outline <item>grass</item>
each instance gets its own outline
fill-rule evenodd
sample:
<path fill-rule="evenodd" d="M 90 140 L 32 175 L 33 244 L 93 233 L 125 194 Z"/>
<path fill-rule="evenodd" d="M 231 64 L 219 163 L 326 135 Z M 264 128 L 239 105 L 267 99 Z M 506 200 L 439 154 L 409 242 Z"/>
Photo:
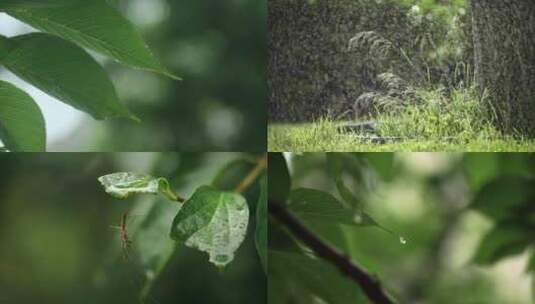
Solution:
<path fill-rule="evenodd" d="M 384 137 L 398 137 L 404 140 L 382 144 L 362 142 L 360 138 L 364 134 L 339 132 L 338 127 L 348 122 L 339 122 L 324 118 L 312 123 L 296 124 L 273 124 L 268 127 L 268 151 L 300 151 L 304 152 L 321 151 L 476 151 L 503 152 L 535 152 L 535 140 L 531 140 L 501 135 L 481 108 L 481 101 L 474 97 L 473 90 L 469 89 L 454 90 L 447 98 L 440 90 L 428 91 L 422 90 L 417 93 L 419 102 L 414 102 L 397 112 L 379 114 L 375 119 L 379 122 L 378 133 Z"/>

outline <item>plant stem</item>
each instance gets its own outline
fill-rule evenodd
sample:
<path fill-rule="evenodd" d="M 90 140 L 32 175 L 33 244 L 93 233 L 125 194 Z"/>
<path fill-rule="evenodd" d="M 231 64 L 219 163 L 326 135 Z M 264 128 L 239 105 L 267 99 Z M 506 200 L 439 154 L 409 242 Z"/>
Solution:
<path fill-rule="evenodd" d="M 165 196 L 169 199 L 176 202 L 183 203 L 187 200 L 176 193 L 172 190 L 170 189 L 166 189 L 164 193 Z"/>
<path fill-rule="evenodd" d="M 255 166 L 235 188 L 234 192 L 239 193 L 241 193 L 247 189 L 256 179 L 267 167 L 267 155 L 262 156 L 264 157 L 259 158 Z"/>
<path fill-rule="evenodd" d="M 341 272 L 359 284 L 362 290 L 370 300 L 371 302 L 379 304 L 390 304 L 395 303 L 382 287 L 378 279 L 361 267 L 353 262 L 345 255 L 323 241 L 304 225 L 279 202 L 269 200 L 269 213 L 284 225 L 299 239 L 320 257 L 336 266 Z"/>

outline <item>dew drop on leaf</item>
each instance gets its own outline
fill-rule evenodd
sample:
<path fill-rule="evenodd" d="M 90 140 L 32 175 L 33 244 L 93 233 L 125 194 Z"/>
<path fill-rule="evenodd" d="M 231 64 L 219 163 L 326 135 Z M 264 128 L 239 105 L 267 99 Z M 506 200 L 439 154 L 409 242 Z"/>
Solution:
<path fill-rule="evenodd" d="M 405 243 L 406 245 L 407 241 L 404 237 L 400 236 L 399 239 L 400 243 L 404 245 Z"/>

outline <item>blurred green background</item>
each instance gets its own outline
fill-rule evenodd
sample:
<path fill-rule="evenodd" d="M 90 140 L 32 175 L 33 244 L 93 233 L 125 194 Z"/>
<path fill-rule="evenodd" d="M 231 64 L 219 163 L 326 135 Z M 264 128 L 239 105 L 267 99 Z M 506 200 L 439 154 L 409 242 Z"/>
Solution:
<path fill-rule="evenodd" d="M 135 25 L 159 59 L 175 74 L 183 78 L 180 83 L 151 73 L 130 69 L 100 56 L 96 56 L 108 70 L 117 89 L 121 101 L 143 120 L 139 124 L 124 120 L 95 121 L 88 116 L 61 103 L 20 81 L 12 74 L 0 68 L 0 78 L 11 81 L 31 94 L 41 107 L 47 124 L 48 150 L 57 151 L 264 151 L 266 146 L 266 99 L 267 95 L 265 75 L 267 54 L 266 43 L 266 1 L 237 0 L 223 1 L 217 0 L 187 1 L 161 0 L 109 0 Z M 0 12 L 0 26 L 4 35 L 12 36 L 34 30 Z"/>
<path fill-rule="evenodd" d="M 228 161 L 244 155 L 237 153 L 179 153 L 57 154 L 5 154 L 0 154 L 0 303 L 140 303 L 139 294 L 144 286 L 144 273 L 138 258 L 140 249 L 139 234 L 136 229 L 153 206 L 175 206 L 158 197 L 149 195 L 141 196 L 122 201 L 114 199 L 107 195 L 97 180 L 98 176 L 118 171 L 131 171 L 168 177 L 177 192 L 187 197 L 200 185 L 209 184 L 217 171 Z M 158 279 L 145 303 L 265 303 L 266 276 L 260 264 L 254 243 L 255 217 L 251 216 L 246 240 L 236 253 L 234 261 L 222 272 L 210 263 L 206 254 L 183 246 L 179 247 Z M 122 258 L 120 232 L 109 227 L 118 225 L 122 214 L 128 211 L 132 220 L 127 227 L 134 244 L 128 260 Z M 142 245 L 146 248 L 158 246 L 158 241 L 167 240 L 171 221 L 163 226 L 163 233 L 144 237 Z M 260 189 L 255 185 L 244 193 L 250 206 L 250 213 L 254 215 Z"/>
<path fill-rule="evenodd" d="M 359 227 L 307 220 L 303 214 L 302 220 L 325 240 L 345 253 L 353 260 L 377 276 L 385 288 L 401 303 L 469 303 L 524 304 L 533 303 L 535 260 L 534 244 L 535 219 L 534 190 L 535 154 L 523 153 L 347 153 L 343 179 L 350 188 L 364 202 L 364 210 L 382 226 L 394 233 L 389 233 L 376 227 Z M 282 263 L 282 268 L 269 268 L 269 303 L 306 303 L 305 294 L 320 292 L 321 287 L 311 288 L 312 281 L 298 276 L 308 271 L 291 265 L 282 258 L 281 253 L 289 254 L 292 247 L 281 243 L 284 238 L 276 228 L 281 226 L 274 219 L 270 225 L 270 250 L 281 258 L 279 263 L 270 255 L 270 267 Z M 325 191 L 340 199 L 324 153 L 285 153 L 292 179 L 292 189 L 303 187 Z M 331 278 L 332 299 L 344 297 L 357 286 L 333 268 L 331 273 L 312 270 L 314 259 L 309 259 L 308 277 Z M 293 290 L 289 286 L 288 277 L 295 283 Z M 338 276 L 339 284 L 335 283 L 332 273 Z M 368 303 L 356 298 L 354 303 Z M 310 288 L 294 288 L 300 284 Z M 303 259 L 308 255 L 304 249 Z M 319 300 L 313 303 L 326 303 Z"/>

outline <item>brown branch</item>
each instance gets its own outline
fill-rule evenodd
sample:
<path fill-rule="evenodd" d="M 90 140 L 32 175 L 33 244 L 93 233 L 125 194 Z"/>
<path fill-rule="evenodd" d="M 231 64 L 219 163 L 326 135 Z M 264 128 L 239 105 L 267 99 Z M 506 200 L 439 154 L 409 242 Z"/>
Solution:
<path fill-rule="evenodd" d="M 243 192 L 243 191 L 249 187 L 264 170 L 267 166 L 267 156 L 265 155 L 258 159 L 258 160 L 255 167 L 254 167 L 236 187 L 234 191 L 234 192 L 239 193 Z"/>
<path fill-rule="evenodd" d="M 306 227 L 279 202 L 269 200 L 269 213 L 273 216 L 289 229 L 292 233 L 320 257 L 336 266 L 342 273 L 358 283 L 362 290 L 373 303 L 380 304 L 390 304 L 395 303 L 389 295 L 383 290 L 379 281 L 372 275 L 358 265 L 354 263 L 346 256 L 334 248 L 327 244 Z"/>

